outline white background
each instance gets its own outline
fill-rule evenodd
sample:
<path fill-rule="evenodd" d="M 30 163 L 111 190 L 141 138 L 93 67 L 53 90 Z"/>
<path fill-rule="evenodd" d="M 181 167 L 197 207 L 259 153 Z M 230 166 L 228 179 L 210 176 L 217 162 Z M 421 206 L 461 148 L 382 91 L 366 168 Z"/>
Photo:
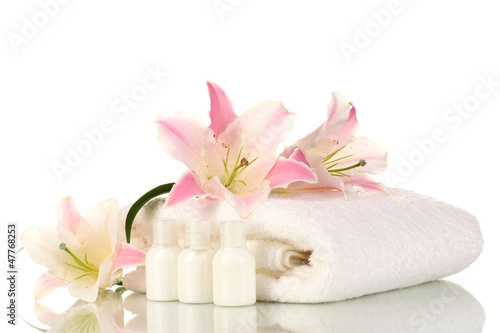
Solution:
<path fill-rule="evenodd" d="M 81 212 L 100 200 L 116 198 L 121 205 L 132 202 L 146 191 L 160 184 L 176 180 L 185 167 L 165 155 L 157 146 L 154 114 L 169 110 L 182 110 L 202 118 L 208 124 L 209 101 L 204 80 L 212 80 L 224 88 L 240 114 L 249 107 L 265 99 L 281 100 L 288 109 L 296 114 L 296 125 L 288 144 L 305 135 L 324 121 L 330 91 L 341 91 L 357 108 L 361 135 L 367 135 L 389 150 L 389 166 L 384 181 L 389 185 L 408 188 L 464 208 L 478 217 L 486 242 L 483 254 L 470 268 L 450 279 L 462 285 L 482 303 L 487 315 L 484 332 L 495 332 L 500 326 L 496 312 L 499 308 L 498 265 L 499 242 L 498 181 L 498 134 L 500 103 L 500 60 L 498 7 L 491 0 L 461 1 L 305 1 L 223 0 L 227 10 L 220 16 L 211 0 L 195 1 L 69 1 L 59 6 L 45 22 L 40 1 L 3 1 L 0 5 L 0 138 L 1 152 L 0 175 L 0 214 L 3 252 L 7 222 L 16 221 L 20 232 L 30 227 L 55 223 L 55 208 L 62 197 L 71 194 Z M 55 162 L 65 164 L 69 149 L 75 149 L 86 139 L 84 132 L 98 128 L 103 119 L 109 119 L 113 128 L 73 167 L 59 179 L 53 167 Z M 34 322 L 32 287 L 43 270 L 20 253 L 19 312 Z M 158 68 L 170 74 L 134 108 L 114 113 L 123 95 L 134 91 L 148 73 L 147 68 Z M 440 130 L 445 139 L 433 144 L 428 142 L 435 130 Z M 342 50 L 348 44 L 357 51 L 348 57 Z M 377 22 L 375 13 L 392 11 L 391 16 L 378 15 L 383 24 Z M 496 86 L 486 87 L 481 79 L 496 81 Z M 41 26 L 29 32 L 27 21 Z M 466 111 L 461 115 L 452 109 L 457 105 Z M 427 142 L 424 153 L 417 142 Z"/>

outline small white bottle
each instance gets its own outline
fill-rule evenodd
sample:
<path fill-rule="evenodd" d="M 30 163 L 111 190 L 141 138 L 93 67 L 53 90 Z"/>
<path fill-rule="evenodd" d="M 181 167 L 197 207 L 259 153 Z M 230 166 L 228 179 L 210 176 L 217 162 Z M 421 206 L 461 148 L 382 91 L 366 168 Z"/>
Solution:
<path fill-rule="evenodd" d="M 211 244 L 210 220 L 188 220 L 186 223 L 186 246 L 179 255 L 178 262 L 178 293 L 179 301 L 186 303 L 213 303 L 212 262 L 214 254 Z"/>
<path fill-rule="evenodd" d="M 177 236 L 177 221 L 172 219 L 162 218 L 153 219 L 153 245 L 148 251 L 146 257 L 146 295 L 148 300 L 155 301 L 173 301 L 178 299 L 177 294 L 178 289 L 177 282 L 177 262 L 179 253 L 181 250 L 178 245 Z"/>
<path fill-rule="evenodd" d="M 215 255 L 213 261 L 213 276 L 214 304 L 222 306 L 245 306 L 254 304 L 256 301 L 256 276 L 255 259 L 246 246 L 246 235 L 244 221 L 222 221 L 220 226 L 221 238 L 220 249 Z"/>

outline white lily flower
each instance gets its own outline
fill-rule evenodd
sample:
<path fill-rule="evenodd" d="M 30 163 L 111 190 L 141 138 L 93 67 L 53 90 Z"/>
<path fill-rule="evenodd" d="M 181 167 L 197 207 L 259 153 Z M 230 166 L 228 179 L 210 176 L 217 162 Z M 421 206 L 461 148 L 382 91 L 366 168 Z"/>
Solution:
<path fill-rule="evenodd" d="M 61 200 L 57 210 L 58 226 L 41 226 L 26 230 L 21 237 L 21 241 L 27 253 L 35 262 L 48 268 L 47 272 L 39 279 L 35 287 L 35 299 L 39 299 L 47 295 L 58 287 L 67 286 L 71 295 L 87 302 L 93 302 L 97 299 L 99 290 L 110 287 L 122 280 L 122 268 L 136 266 L 144 264 L 145 253 L 127 244 L 117 244 L 118 210 L 118 203 L 114 200 L 110 200 L 96 204 L 92 207 L 82 216 L 78 212 L 71 197 L 67 197 Z"/>

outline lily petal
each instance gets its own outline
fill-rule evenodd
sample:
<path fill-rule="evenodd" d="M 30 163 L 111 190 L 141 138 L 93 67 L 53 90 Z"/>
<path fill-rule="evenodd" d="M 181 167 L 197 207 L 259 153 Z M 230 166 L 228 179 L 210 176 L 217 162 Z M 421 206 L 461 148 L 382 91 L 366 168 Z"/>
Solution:
<path fill-rule="evenodd" d="M 299 148 L 295 148 L 295 150 L 290 154 L 289 158 L 305 164 L 308 166 L 310 166 L 303 151 Z"/>
<path fill-rule="evenodd" d="M 81 216 L 76 207 L 73 200 L 69 195 L 61 200 L 57 208 L 57 215 L 58 227 L 65 229 L 75 234 L 76 234 L 80 220 L 81 220 Z"/>
<path fill-rule="evenodd" d="M 212 129 L 214 133 L 216 141 L 218 138 L 220 133 L 222 133 L 226 129 L 229 124 L 233 122 L 238 118 L 230 101 L 223 90 L 216 84 L 212 82 L 207 81 L 208 88 L 211 102 L 211 107 L 210 114 L 211 122 L 210 129 Z"/>
<path fill-rule="evenodd" d="M 111 287 L 122 280 L 123 276 L 123 270 L 119 268 L 114 270 L 114 262 L 115 256 L 111 256 L 105 260 L 99 267 L 99 275 L 98 280 L 99 284 L 98 285 L 99 289 L 103 289 L 106 288 Z"/>
<path fill-rule="evenodd" d="M 267 199 L 270 191 L 270 183 L 268 180 L 264 180 L 261 185 L 257 190 L 240 195 L 235 194 L 223 186 L 218 177 L 215 177 L 204 184 L 204 189 L 207 194 L 224 199 L 233 207 L 241 218 L 247 218 L 253 211 L 258 206 Z"/>
<path fill-rule="evenodd" d="M 261 183 L 276 161 L 276 150 L 278 146 L 288 135 L 293 127 L 294 119 L 294 115 L 286 110 L 280 102 L 272 101 L 267 101 L 259 104 L 246 111 L 242 116 L 228 126 L 227 130 L 219 136 L 219 141 L 223 142 L 230 147 L 229 161 L 236 161 L 241 149 L 241 157 L 245 158 L 249 161 L 256 159 L 252 166 L 244 171 L 239 178 L 242 181 L 249 185 L 244 192 L 257 190 Z M 241 189 L 243 185 L 239 184 L 236 187 Z M 235 189 L 234 192 L 239 194 L 240 190 Z"/>
<path fill-rule="evenodd" d="M 198 196 L 205 195 L 205 193 L 198 184 L 198 176 L 194 173 L 189 171 L 184 173 L 176 183 L 169 194 L 166 202 L 166 206 L 172 206 L 185 201 L 193 197 Z"/>
<path fill-rule="evenodd" d="M 291 146 L 285 148 L 283 155 L 284 157 L 288 157 L 285 154 L 293 152 L 296 147 L 300 147 L 300 148 L 303 152 L 307 152 L 309 150 L 314 149 L 317 145 L 317 141 L 324 135 L 324 131 L 325 123 L 321 125 L 312 132 L 308 134 L 304 137 Z"/>
<path fill-rule="evenodd" d="M 53 272 L 49 270 L 40 277 L 36 283 L 34 292 L 35 300 L 41 299 L 49 294 L 56 289 L 60 287 L 64 287 L 68 285 L 64 280 L 56 276 Z"/>
<path fill-rule="evenodd" d="M 357 123 L 355 110 L 351 113 L 351 106 L 343 95 L 337 92 L 332 92 L 330 101 L 327 107 L 327 120 L 321 125 L 313 131 L 297 142 L 294 146 L 299 146 L 303 152 L 306 152 L 317 147 L 319 141 L 325 143 L 340 139 L 343 133 L 354 136 L 357 129 Z"/>
<path fill-rule="evenodd" d="M 383 184 L 379 182 L 375 182 L 372 178 L 366 175 L 364 175 L 364 176 L 356 178 L 356 179 L 345 182 L 347 184 L 351 185 L 355 185 L 361 187 L 365 190 L 372 193 L 380 193 L 388 195 L 389 193 L 387 189 Z"/>
<path fill-rule="evenodd" d="M 155 121 L 158 125 L 158 144 L 166 153 L 175 159 L 182 162 L 191 170 L 196 171 L 202 163 L 201 159 L 203 155 L 203 148 L 206 142 L 214 141 L 213 135 L 213 131 L 205 126 L 201 121 L 194 117 L 178 112 L 167 113 L 157 116 Z"/>
<path fill-rule="evenodd" d="M 291 183 L 299 181 L 310 183 L 317 182 L 318 180 L 316 175 L 313 170 L 303 163 L 293 159 L 287 159 L 281 156 L 276 162 L 266 177 L 266 179 L 270 181 L 270 188 L 283 187 L 287 187 Z"/>
<path fill-rule="evenodd" d="M 366 173 L 373 174 L 379 174 L 387 167 L 387 151 L 379 144 L 366 137 L 356 137 L 340 152 L 339 157 L 349 155 L 353 156 L 344 160 L 339 165 L 346 165 L 356 163 L 361 159 L 363 159 L 368 163 L 364 167 L 353 169 L 351 173 L 352 176 L 358 176 Z"/>
<path fill-rule="evenodd" d="M 114 271 L 118 269 L 124 268 L 141 266 L 145 264 L 145 257 L 146 253 L 143 251 L 129 244 L 122 243 L 117 246 L 118 248 L 116 252 L 116 256 L 112 270 Z"/>
<path fill-rule="evenodd" d="M 359 126 L 359 122 L 357 120 L 356 113 L 356 109 L 353 104 L 353 106 L 350 110 L 348 121 L 344 126 L 342 130 L 341 136 L 345 136 L 347 135 L 354 136 L 357 131 Z"/>
<path fill-rule="evenodd" d="M 83 278 L 81 279 L 72 281 L 69 285 L 68 290 L 71 296 L 78 298 L 86 302 L 93 302 L 97 299 L 99 290 L 99 279 L 95 279 L 94 283 L 89 285 L 83 281 L 87 278 Z"/>
<path fill-rule="evenodd" d="M 77 233 L 77 237 L 81 244 L 86 244 L 86 248 L 89 250 L 87 254 L 89 262 L 94 263 L 101 263 L 108 258 L 115 248 L 117 239 L 118 213 L 118 205 L 115 199 L 100 202 L 91 207 L 84 215 L 80 223 Z"/>
<path fill-rule="evenodd" d="M 320 190 L 331 189 L 338 190 L 342 192 L 345 190 L 344 183 L 341 178 L 337 177 L 332 177 L 322 163 L 322 157 L 315 154 L 308 153 L 306 156 L 311 167 L 315 170 L 318 181 L 315 183 L 298 182 L 292 183 L 287 187 L 290 189 Z"/>
<path fill-rule="evenodd" d="M 356 133 L 352 130 L 358 129 L 355 125 L 356 121 L 355 112 L 353 113 L 354 117 L 352 119 L 351 110 L 351 106 L 345 97 L 341 94 L 337 92 L 334 92 L 331 94 L 332 98 L 328 106 L 328 116 L 326 121 L 323 135 L 328 139 L 334 139 L 339 137 L 345 125 L 349 123 L 349 120 L 351 120 L 351 125 L 347 128 L 351 130 L 349 134 L 353 135 Z"/>
<path fill-rule="evenodd" d="M 59 246 L 61 242 L 58 237 L 59 232 L 57 226 L 40 226 L 25 230 L 20 239 L 23 245 L 25 250 L 32 260 L 54 272 L 54 274 L 62 278 L 66 275 L 69 266 L 63 263 L 66 261 L 71 262 L 71 257 L 64 251 L 60 250 Z"/>
<path fill-rule="evenodd" d="M 232 147 L 232 151 L 237 154 L 240 147 L 243 147 L 243 154 L 249 158 L 254 158 L 260 156 L 275 156 L 275 152 L 278 145 L 287 138 L 294 125 L 294 115 L 286 110 L 280 101 L 266 101 L 256 105 L 248 110 L 240 117 L 228 126 L 226 131 L 221 134 L 220 141 Z"/>
<path fill-rule="evenodd" d="M 285 148 L 281 154 L 279 156 L 285 157 L 286 158 L 290 158 L 290 157 L 295 151 L 299 146 L 297 143 L 296 144 L 289 146 L 285 147 Z"/>
<path fill-rule="evenodd" d="M 229 204 L 233 206 L 241 218 L 246 218 L 261 204 L 267 199 L 270 192 L 270 185 L 268 181 L 264 181 L 260 188 L 243 196 L 244 195 L 237 195 L 228 190 L 224 187 L 225 194 L 225 198 Z"/>

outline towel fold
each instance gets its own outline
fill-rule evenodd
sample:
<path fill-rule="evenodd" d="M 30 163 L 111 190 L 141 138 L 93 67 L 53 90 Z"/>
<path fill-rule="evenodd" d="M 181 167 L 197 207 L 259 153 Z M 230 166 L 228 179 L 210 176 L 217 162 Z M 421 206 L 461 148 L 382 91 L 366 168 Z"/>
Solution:
<path fill-rule="evenodd" d="M 276 240 L 260 239 L 251 239 L 247 241 L 247 246 L 254 256 L 256 261 L 256 268 L 258 272 L 262 271 L 281 272 L 303 265 L 307 265 L 311 253 L 307 251 L 303 251 L 293 248 L 293 246 Z"/>
<path fill-rule="evenodd" d="M 482 249 L 483 241 L 477 220 L 467 212 L 434 199 L 404 189 L 390 189 L 390 196 L 362 193 L 346 201 L 340 192 L 317 192 L 283 195 L 273 195 L 254 211 L 247 221 L 247 236 L 249 248 L 257 258 L 257 300 L 298 303 L 313 303 L 337 301 L 419 284 L 457 273 L 470 265 L 478 256 Z M 218 221 L 240 218 L 226 202 L 194 199 L 167 209 L 163 208 L 164 199 L 158 199 L 148 203 L 138 216 L 134 225 L 132 243 L 147 251 L 151 243 L 151 219 L 158 216 L 174 217 L 179 219 L 196 218 L 206 218 L 212 220 L 214 247 L 218 247 Z M 120 219 L 123 224 L 128 209 L 124 208 Z M 185 244 L 182 231 L 179 235 L 180 245 Z"/>

